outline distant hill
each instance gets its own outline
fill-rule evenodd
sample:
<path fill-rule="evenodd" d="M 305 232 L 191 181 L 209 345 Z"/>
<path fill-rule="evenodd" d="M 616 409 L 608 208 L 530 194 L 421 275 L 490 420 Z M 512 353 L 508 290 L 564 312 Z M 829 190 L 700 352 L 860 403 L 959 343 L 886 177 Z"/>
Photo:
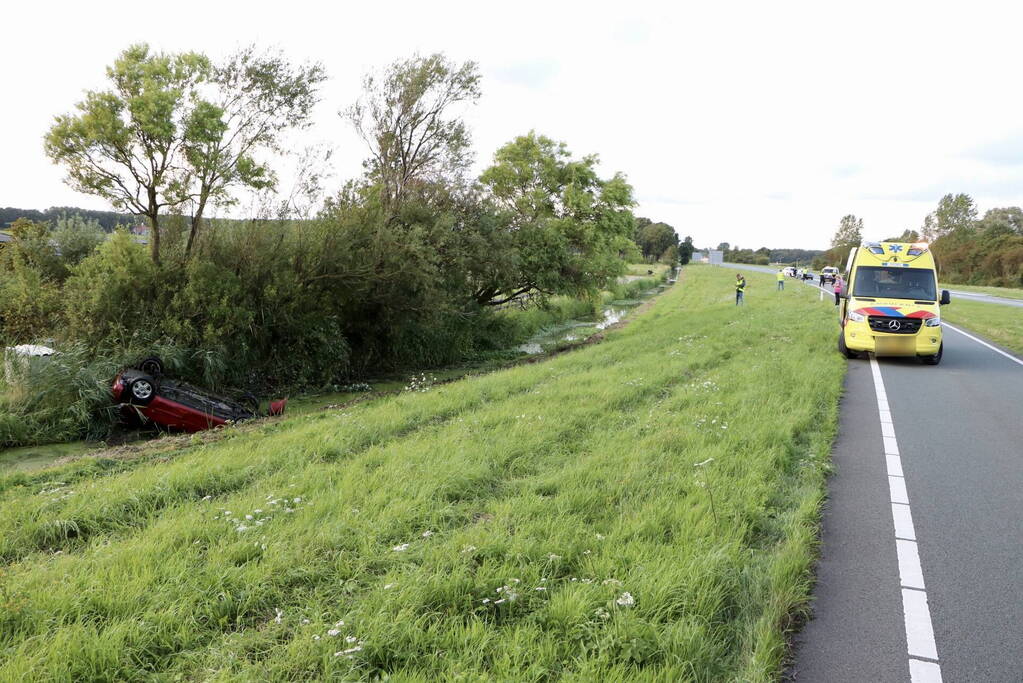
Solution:
<path fill-rule="evenodd" d="M 51 207 L 43 211 L 32 209 L 24 209 L 9 207 L 0 208 L 0 230 L 8 227 L 19 218 L 24 218 L 38 222 L 49 222 L 55 220 L 65 213 L 69 215 L 76 214 L 87 219 L 95 219 L 106 231 L 112 231 L 119 225 L 130 226 L 140 223 L 139 218 L 133 215 L 109 211 L 100 211 L 84 209 L 76 207 Z"/>

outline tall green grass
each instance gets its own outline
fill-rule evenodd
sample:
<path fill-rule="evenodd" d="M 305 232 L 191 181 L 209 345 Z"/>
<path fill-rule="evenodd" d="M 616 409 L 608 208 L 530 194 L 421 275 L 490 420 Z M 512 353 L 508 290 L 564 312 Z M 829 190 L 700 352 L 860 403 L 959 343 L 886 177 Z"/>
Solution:
<path fill-rule="evenodd" d="M 971 301 L 960 297 L 954 299 L 951 304 L 942 308 L 941 312 L 942 318 L 954 324 L 961 325 L 993 342 L 1001 345 L 1017 353 L 1023 354 L 1023 308 L 994 303 Z"/>
<path fill-rule="evenodd" d="M 746 307 L 734 307 L 730 271 L 692 266 L 684 279 L 625 328 L 611 332 L 603 343 L 537 363 L 346 409 L 229 433 L 227 439 L 132 463 L 92 460 L 41 473 L 0 479 L 0 680 L 311 680 L 455 680 L 771 680 L 780 672 L 787 631 L 806 605 L 823 484 L 844 363 L 833 350 L 832 309 L 807 287 L 774 293 L 770 275 L 750 275 Z"/>

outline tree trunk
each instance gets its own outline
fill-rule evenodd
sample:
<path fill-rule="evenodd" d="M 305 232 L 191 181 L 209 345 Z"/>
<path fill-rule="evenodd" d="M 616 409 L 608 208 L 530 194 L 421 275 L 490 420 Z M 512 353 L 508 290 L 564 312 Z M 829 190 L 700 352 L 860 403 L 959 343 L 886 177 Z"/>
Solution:
<path fill-rule="evenodd" d="M 160 264 L 160 247 L 158 218 L 157 214 L 154 213 L 147 216 L 149 223 L 149 243 L 151 256 L 155 264 Z"/>
<path fill-rule="evenodd" d="M 202 197 L 191 220 L 190 230 L 185 250 L 185 260 L 189 261 L 195 239 L 200 229 L 206 202 L 206 198 Z"/>

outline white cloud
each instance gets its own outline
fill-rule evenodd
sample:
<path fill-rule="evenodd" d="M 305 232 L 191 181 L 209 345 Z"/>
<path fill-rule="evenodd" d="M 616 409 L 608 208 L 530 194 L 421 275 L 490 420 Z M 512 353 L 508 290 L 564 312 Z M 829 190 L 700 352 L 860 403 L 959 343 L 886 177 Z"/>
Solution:
<path fill-rule="evenodd" d="M 743 3 L 585 3 L 523 2 L 502 6 L 465 2 L 317 3 L 295 0 L 291 2 L 177 2 L 172 10 L 135 2 L 18 4 L 6 9 L 2 81 L 7 92 L 0 129 L 0 204 L 40 209 L 54 204 L 107 208 L 102 201 L 71 192 L 42 152 L 42 138 L 54 115 L 70 110 L 85 88 L 102 86 L 103 68 L 131 41 L 146 41 L 163 50 L 197 49 L 218 56 L 248 42 L 280 47 L 295 59 L 322 60 L 331 77 L 318 110 L 313 138 L 330 142 L 336 149 L 337 180 L 359 173 L 364 148 L 337 113 L 357 98 L 362 74 L 408 54 L 443 51 L 456 60 L 478 60 L 484 77 L 482 102 L 468 113 L 482 169 L 499 145 L 531 129 L 565 141 L 575 154 L 600 153 L 603 172 L 624 171 L 636 188 L 640 214 L 668 222 L 703 246 L 725 241 L 744 246 L 825 246 L 843 214 L 863 215 L 868 236 L 880 237 L 918 225 L 944 192 L 971 191 L 982 207 L 1023 203 L 1023 151 L 1018 120 L 1023 94 L 1017 87 L 1017 29 L 1023 10 L 1011 4 L 757 2 Z"/>

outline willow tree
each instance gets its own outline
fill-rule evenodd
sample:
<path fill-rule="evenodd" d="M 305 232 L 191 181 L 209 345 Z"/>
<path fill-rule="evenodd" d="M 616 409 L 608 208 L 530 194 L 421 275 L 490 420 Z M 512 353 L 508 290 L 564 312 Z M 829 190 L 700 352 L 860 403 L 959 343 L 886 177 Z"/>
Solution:
<path fill-rule="evenodd" d="M 66 181 L 76 190 L 105 198 L 117 208 L 146 217 L 150 230 L 150 248 L 153 261 L 160 261 L 161 210 L 183 202 L 187 171 L 177 163 L 184 139 L 185 122 L 192 113 L 198 85 L 209 77 L 212 65 L 205 56 L 192 52 L 172 55 L 152 52 L 147 44 L 137 44 L 126 49 L 106 71 L 111 86 L 105 90 L 87 92 L 85 98 L 76 105 L 77 113 L 58 116 L 45 139 L 45 152 L 56 163 L 63 165 L 67 172 Z"/>

